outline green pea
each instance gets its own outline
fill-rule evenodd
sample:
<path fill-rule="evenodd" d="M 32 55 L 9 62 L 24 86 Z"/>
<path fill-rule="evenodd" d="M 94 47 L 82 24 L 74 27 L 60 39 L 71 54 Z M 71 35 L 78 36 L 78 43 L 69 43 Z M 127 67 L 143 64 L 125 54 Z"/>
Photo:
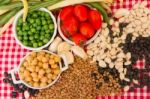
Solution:
<path fill-rule="evenodd" d="M 23 24 L 23 19 L 21 18 L 19 18 L 18 23 Z"/>
<path fill-rule="evenodd" d="M 23 31 L 23 35 L 26 36 L 28 35 L 28 32 L 27 31 Z"/>
<path fill-rule="evenodd" d="M 45 13 L 45 17 L 48 18 L 50 17 L 49 13 Z"/>
<path fill-rule="evenodd" d="M 49 29 L 44 32 L 49 33 L 51 32 L 51 31 Z"/>
<path fill-rule="evenodd" d="M 49 27 L 50 30 L 53 30 L 54 28 L 54 24 L 50 24 Z"/>
<path fill-rule="evenodd" d="M 38 46 L 40 47 L 44 44 L 42 42 L 38 42 Z"/>
<path fill-rule="evenodd" d="M 28 46 L 32 47 L 34 45 L 30 42 L 29 41 Z"/>
<path fill-rule="evenodd" d="M 37 35 L 36 33 L 34 36 L 35 39 L 38 39 L 39 37 L 38 33 Z"/>
<path fill-rule="evenodd" d="M 28 46 L 28 42 L 29 41 L 25 40 L 23 41 L 23 45 Z"/>
<path fill-rule="evenodd" d="M 19 31 L 21 30 L 19 26 L 17 26 L 16 30 Z"/>
<path fill-rule="evenodd" d="M 36 29 L 35 28 L 31 28 L 31 32 L 34 33 L 36 32 Z"/>
<path fill-rule="evenodd" d="M 24 30 L 29 30 L 31 28 L 27 25 L 23 27 L 26 29 Z"/>
<path fill-rule="evenodd" d="M 30 40 L 32 41 L 34 38 L 33 36 L 30 36 L 29 39 Z"/>
<path fill-rule="evenodd" d="M 45 38 L 44 40 L 43 38 L 43 41 L 44 43 L 48 43 L 49 40 Z"/>
<path fill-rule="evenodd" d="M 30 31 L 28 31 L 28 35 L 32 35 L 33 33 Z"/>
<path fill-rule="evenodd" d="M 34 26 L 30 25 L 30 29 L 34 28 L 32 27 Z"/>
<path fill-rule="evenodd" d="M 36 48 L 38 47 L 38 43 L 33 43 L 33 47 Z"/>
<path fill-rule="evenodd" d="M 46 30 L 48 30 L 49 26 L 48 28 L 48 25 L 44 25 L 43 29 L 44 28 Z"/>
<path fill-rule="evenodd" d="M 21 42 L 23 40 L 22 36 L 18 36 L 18 38 Z"/>
<path fill-rule="evenodd" d="M 37 28 L 37 30 L 41 30 L 41 26 L 37 26 L 36 30 Z"/>
<path fill-rule="evenodd" d="M 45 34 L 45 37 L 48 38 L 50 37 L 50 34 Z"/>
<path fill-rule="evenodd" d="M 42 25 L 43 25 L 47 24 L 46 20 L 42 20 Z"/>
<path fill-rule="evenodd" d="M 23 36 L 24 41 L 25 40 L 28 40 L 28 36 Z"/>
<path fill-rule="evenodd" d="M 41 35 L 40 38 L 40 40 L 43 40 L 45 38 L 44 35 Z"/>
<path fill-rule="evenodd" d="M 36 21 L 37 25 L 41 25 L 41 20 L 40 19 L 36 19 Z"/>
<path fill-rule="evenodd" d="M 34 19 L 31 19 L 29 20 L 32 25 L 34 23 Z"/>
<path fill-rule="evenodd" d="M 37 26 L 37 24 L 35 23 L 33 24 L 32 24 L 35 29 Z"/>
<path fill-rule="evenodd" d="M 34 39 L 30 42 L 32 43 L 36 43 L 36 40 Z"/>
<path fill-rule="evenodd" d="M 35 13 L 34 12 L 32 16 L 34 17 L 32 18 L 37 18 L 39 16 Z"/>
<path fill-rule="evenodd" d="M 19 36 L 23 35 L 23 32 L 22 31 L 18 31 L 17 33 Z"/>
<path fill-rule="evenodd" d="M 51 22 L 53 21 L 49 19 L 47 22 L 49 24 L 53 23 Z"/>

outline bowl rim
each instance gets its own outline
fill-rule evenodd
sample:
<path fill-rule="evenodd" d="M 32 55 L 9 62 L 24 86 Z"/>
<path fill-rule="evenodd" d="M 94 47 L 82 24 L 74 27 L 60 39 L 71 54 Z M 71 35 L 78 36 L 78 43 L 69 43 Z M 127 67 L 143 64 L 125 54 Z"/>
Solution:
<path fill-rule="evenodd" d="M 72 41 L 66 37 L 64 35 L 61 29 L 60 24 L 61 20 L 60 22 L 60 15 L 61 11 L 60 11 L 58 16 L 57 19 L 58 31 L 63 40 L 64 40 L 70 44 L 72 45 L 76 45 L 75 42 Z M 87 45 L 93 42 L 98 36 L 101 31 L 101 26 L 95 33 L 93 37 L 86 41 L 87 42 L 83 45 Z M 96 9 L 89 6 L 85 4 L 82 4 L 90 8 L 91 9 L 97 10 Z M 101 15 L 101 17 L 102 17 L 102 16 Z"/>
<path fill-rule="evenodd" d="M 52 12 L 45 8 L 41 8 L 37 10 L 45 12 L 49 13 L 49 14 L 52 19 L 54 26 L 54 30 L 53 35 L 49 41 L 49 42 L 42 46 L 37 48 L 35 48 L 23 45 L 23 43 L 18 39 L 17 34 L 16 28 L 18 21 L 18 19 L 22 16 L 24 11 L 23 10 L 19 11 L 15 17 L 15 20 L 14 20 L 12 28 L 13 34 L 14 37 L 17 42 L 17 44 L 21 45 L 21 47 L 22 47 L 29 50 L 43 50 L 41 49 L 45 48 L 50 45 L 50 42 L 51 44 L 57 34 L 57 24 L 56 19 L 52 13 Z"/>
<path fill-rule="evenodd" d="M 54 80 L 46 86 L 44 87 L 39 88 L 41 87 L 34 87 L 30 85 L 26 82 L 20 78 L 20 72 L 19 72 L 22 65 L 25 59 L 33 52 L 39 52 L 43 51 L 50 54 L 54 55 L 58 55 L 54 53 L 46 50 L 34 50 L 36 51 L 29 52 L 22 58 L 20 62 L 18 68 L 17 66 L 18 70 L 17 68 L 18 72 L 17 70 L 18 74 L 18 75 L 20 79 L 20 81 L 28 87 L 34 89 L 44 89 L 49 87 L 56 83 L 59 79 L 61 74 L 63 71 L 60 72 L 57 76 L 55 80 Z M 59 67 L 61 71 L 62 64 L 63 63 L 59 62 Z"/>

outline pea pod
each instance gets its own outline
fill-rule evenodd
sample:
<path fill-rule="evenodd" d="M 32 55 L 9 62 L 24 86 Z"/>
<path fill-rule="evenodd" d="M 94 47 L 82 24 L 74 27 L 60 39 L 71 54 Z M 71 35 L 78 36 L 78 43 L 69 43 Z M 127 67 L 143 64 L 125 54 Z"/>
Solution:
<path fill-rule="evenodd" d="M 103 17 L 104 21 L 108 23 L 109 22 L 109 18 L 106 11 L 105 11 L 103 7 L 101 7 L 99 3 L 90 3 L 88 4 L 95 8 L 99 10 L 101 13 Z"/>
<path fill-rule="evenodd" d="M 33 11 L 38 9 L 42 7 L 45 7 L 50 6 L 60 1 L 61 0 L 48 0 L 50 1 L 43 2 L 30 7 L 30 10 L 28 11 Z"/>
<path fill-rule="evenodd" d="M 0 5 L 4 5 L 10 3 L 10 0 L 1 0 L 0 3 Z"/>
<path fill-rule="evenodd" d="M 17 13 L 20 9 L 21 8 L 17 8 L 13 10 L 12 10 L 9 12 L 0 17 L 1 21 L 0 22 L 0 26 L 2 26 L 7 23 L 7 21 Z"/>
<path fill-rule="evenodd" d="M 22 2 L 16 2 L 12 3 L 8 5 L 4 5 L 0 6 L 0 10 L 9 9 L 13 9 L 17 7 L 22 7 L 23 6 Z"/>

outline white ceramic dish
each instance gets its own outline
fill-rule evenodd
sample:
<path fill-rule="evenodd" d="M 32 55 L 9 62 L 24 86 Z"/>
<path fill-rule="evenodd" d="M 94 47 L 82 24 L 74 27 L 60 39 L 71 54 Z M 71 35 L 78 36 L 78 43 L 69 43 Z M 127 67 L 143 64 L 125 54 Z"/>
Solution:
<path fill-rule="evenodd" d="M 18 39 L 17 34 L 16 27 L 18 20 L 23 14 L 23 10 L 22 10 L 19 12 L 18 13 L 16 16 L 14 21 L 12 30 L 17 43 L 23 47 L 24 48 L 30 50 L 40 50 L 48 46 L 49 44 L 50 46 L 50 44 L 54 39 L 57 33 L 57 24 L 56 20 L 54 16 L 50 11 L 45 8 L 41 8 L 38 10 L 43 11 L 49 13 L 49 14 L 53 21 L 54 25 L 54 30 L 53 35 L 47 44 L 44 45 L 40 47 L 36 48 L 31 47 L 23 45 L 23 43 Z"/>
<path fill-rule="evenodd" d="M 57 21 L 58 27 L 58 31 L 60 35 L 63 39 L 64 40 L 70 44 L 73 45 L 77 45 L 72 41 L 70 40 L 66 37 L 64 35 L 61 29 L 60 24 L 60 17 L 58 15 Z M 96 39 L 99 34 L 101 30 L 101 28 L 97 30 L 94 36 L 85 43 L 85 45 L 87 45 L 91 43 L 95 40 L 95 37 Z M 87 6 L 87 5 L 86 4 L 86 6 Z M 88 5 L 88 7 L 89 7 L 89 6 Z M 92 9 L 92 8 L 91 7 L 91 9 Z"/>
<path fill-rule="evenodd" d="M 61 62 L 59 62 L 59 65 L 61 72 L 56 78 L 53 82 L 52 80 L 52 83 L 51 83 L 45 87 L 40 88 L 42 87 L 37 88 L 39 87 L 34 87 L 30 85 L 23 80 L 20 79 L 21 80 L 16 80 L 15 72 L 16 73 L 19 75 L 19 79 L 20 78 L 19 72 L 20 68 L 22 65 L 22 64 L 27 56 L 31 54 L 31 52 L 27 54 L 21 61 L 18 67 L 13 69 L 13 70 L 10 71 L 11 77 L 12 75 L 12 79 L 15 85 L 16 84 L 21 84 L 22 83 L 28 87 L 34 89 L 43 89 L 47 88 L 51 86 L 56 82 L 57 82 L 62 72 L 68 69 L 68 64 L 65 56 L 63 55 L 59 55 L 62 59 L 64 63 L 64 65 L 63 67 Z M 40 50 L 38 51 L 32 51 L 35 52 L 45 51 L 47 53 L 55 55 L 57 55 L 53 53 L 46 50 Z"/>

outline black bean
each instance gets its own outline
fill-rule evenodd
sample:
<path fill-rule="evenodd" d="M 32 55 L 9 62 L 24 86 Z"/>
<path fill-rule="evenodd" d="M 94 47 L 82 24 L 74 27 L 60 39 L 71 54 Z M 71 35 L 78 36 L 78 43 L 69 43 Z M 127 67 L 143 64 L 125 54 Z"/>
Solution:
<path fill-rule="evenodd" d="M 103 78 L 106 83 L 110 82 L 109 81 L 109 77 L 108 76 L 104 76 Z"/>
<path fill-rule="evenodd" d="M 17 96 L 17 92 L 13 91 L 12 94 L 12 98 L 16 98 Z"/>
<path fill-rule="evenodd" d="M 3 81 L 4 83 L 8 83 L 8 79 L 6 78 L 4 78 Z"/>
<path fill-rule="evenodd" d="M 4 72 L 4 76 L 7 77 L 8 77 L 8 72 Z"/>
<path fill-rule="evenodd" d="M 134 92 L 134 87 L 130 87 L 129 91 L 132 92 Z"/>

